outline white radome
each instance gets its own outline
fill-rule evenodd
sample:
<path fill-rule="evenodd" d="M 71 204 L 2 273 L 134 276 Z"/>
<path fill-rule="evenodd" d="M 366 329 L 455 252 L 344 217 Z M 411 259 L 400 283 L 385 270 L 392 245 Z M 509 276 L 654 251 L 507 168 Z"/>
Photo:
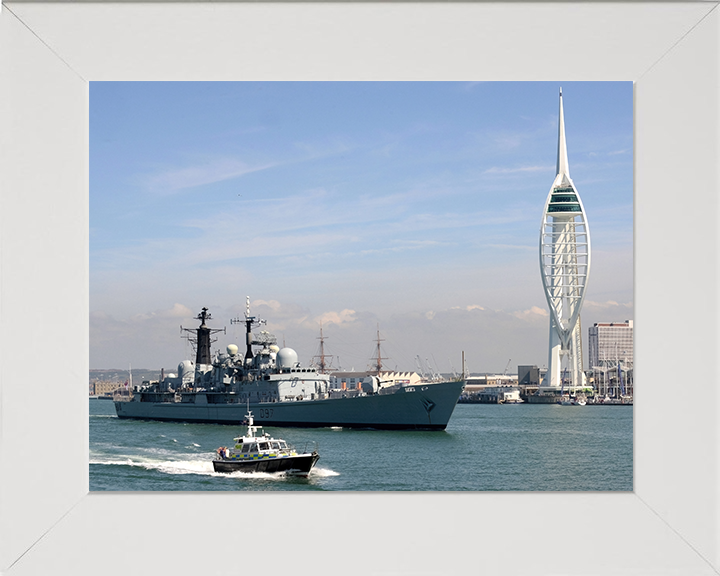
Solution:
<path fill-rule="evenodd" d="M 288 348 L 283 348 L 278 351 L 277 356 L 277 364 L 278 368 L 292 368 L 297 364 L 298 360 L 298 356 L 295 350 Z"/>

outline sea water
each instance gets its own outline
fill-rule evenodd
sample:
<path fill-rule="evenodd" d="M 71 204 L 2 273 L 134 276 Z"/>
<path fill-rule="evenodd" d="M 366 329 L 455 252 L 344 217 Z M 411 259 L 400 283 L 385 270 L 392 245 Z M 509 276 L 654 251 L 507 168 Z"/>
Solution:
<path fill-rule="evenodd" d="M 246 433 L 243 426 L 162 422 L 117 419 L 113 401 L 89 399 L 90 454 L 89 479 L 91 491 L 544 491 L 631 491 L 633 487 L 633 406 L 591 406 L 458 404 L 444 432 L 386 431 L 320 428 L 311 429 L 267 427 L 265 431 L 300 448 L 316 446 L 321 458 L 307 478 L 265 473 L 215 473 L 211 464 L 217 447 L 230 445 L 233 438 Z"/>

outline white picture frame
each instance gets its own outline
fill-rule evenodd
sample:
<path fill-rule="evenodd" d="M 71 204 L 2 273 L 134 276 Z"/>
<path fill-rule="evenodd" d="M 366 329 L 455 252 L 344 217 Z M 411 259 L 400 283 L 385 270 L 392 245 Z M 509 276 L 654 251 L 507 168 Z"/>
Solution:
<path fill-rule="evenodd" d="M 719 399 L 713 365 L 718 345 L 717 304 L 718 127 L 719 17 L 716 2 L 606 3 L 213 3 L 38 3 L 5 2 L 0 13 L 0 322 L 0 572 L 13 576 L 36 574 L 216 574 L 263 573 L 416 575 L 459 574 L 717 574 L 720 570 L 720 449 L 717 426 Z M 89 493 L 88 488 L 88 114 L 88 82 L 95 80 L 631 80 L 635 82 L 635 384 L 634 491 L 630 493 Z"/>

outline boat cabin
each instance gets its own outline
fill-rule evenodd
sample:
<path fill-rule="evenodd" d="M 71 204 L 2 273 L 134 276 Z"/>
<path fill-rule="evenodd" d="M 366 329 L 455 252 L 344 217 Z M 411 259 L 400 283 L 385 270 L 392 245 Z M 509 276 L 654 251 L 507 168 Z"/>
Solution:
<path fill-rule="evenodd" d="M 249 438 L 241 437 L 236 439 L 235 451 L 245 454 L 252 453 L 262 453 L 271 452 L 276 453 L 284 450 L 288 450 L 288 444 L 283 440 L 278 440 L 270 438 Z"/>

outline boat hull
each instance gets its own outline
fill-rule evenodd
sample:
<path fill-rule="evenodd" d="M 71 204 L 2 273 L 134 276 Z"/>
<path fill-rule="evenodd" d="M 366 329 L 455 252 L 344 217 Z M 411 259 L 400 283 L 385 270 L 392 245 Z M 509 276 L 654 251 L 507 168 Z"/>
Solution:
<path fill-rule="evenodd" d="M 463 381 L 452 381 L 419 385 L 391 394 L 380 394 L 342 398 L 259 403 L 211 403 L 167 402 L 117 401 L 115 405 L 118 417 L 151 420 L 230 424 L 236 425 L 242 421 L 248 408 L 255 414 L 256 422 L 264 426 L 291 427 L 338 427 L 395 430 L 445 430 L 464 385 Z"/>
<path fill-rule="evenodd" d="M 243 472 L 248 473 L 255 472 L 276 473 L 280 472 L 291 473 L 295 475 L 307 475 L 320 457 L 317 453 L 313 452 L 314 453 L 275 458 L 269 458 L 254 460 L 235 460 L 231 459 L 215 460 L 213 462 L 214 471 L 222 473 Z"/>

